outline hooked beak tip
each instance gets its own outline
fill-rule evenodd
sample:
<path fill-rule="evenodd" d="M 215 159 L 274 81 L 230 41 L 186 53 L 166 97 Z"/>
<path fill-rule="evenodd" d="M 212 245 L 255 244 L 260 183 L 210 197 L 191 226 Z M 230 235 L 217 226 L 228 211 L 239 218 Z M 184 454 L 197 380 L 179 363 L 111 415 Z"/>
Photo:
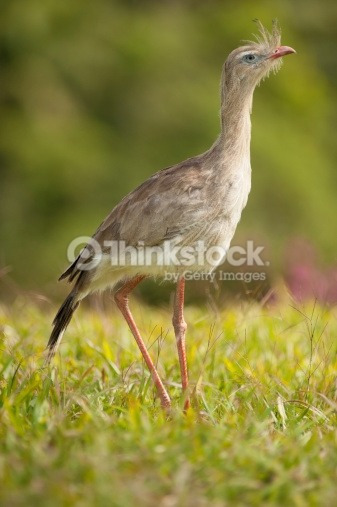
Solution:
<path fill-rule="evenodd" d="M 268 58 L 270 59 L 274 59 L 285 56 L 286 55 L 296 53 L 296 51 L 292 48 L 288 46 L 278 46 Z"/>

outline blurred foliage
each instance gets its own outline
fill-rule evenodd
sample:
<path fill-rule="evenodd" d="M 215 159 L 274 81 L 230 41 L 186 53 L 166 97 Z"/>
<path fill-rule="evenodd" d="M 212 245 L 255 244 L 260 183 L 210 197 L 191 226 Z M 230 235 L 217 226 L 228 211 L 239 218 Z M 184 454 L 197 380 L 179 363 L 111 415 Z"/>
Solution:
<path fill-rule="evenodd" d="M 11 268 L 10 277 L 21 286 L 49 291 L 55 290 L 55 279 L 67 264 L 66 247 L 74 237 L 91 233 L 120 198 L 153 172 L 207 149 L 218 134 L 219 81 L 222 64 L 229 52 L 243 39 L 250 38 L 255 27 L 250 20 L 258 17 L 267 25 L 277 16 L 283 29 L 283 43 L 296 47 L 298 55 L 287 59 L 281 72 L 264 83 L 255 95 L 252 146 L 253 189 L 235 240 L 255 238 L 268 246 L 272 269 L 279 270 L 286 240 L 292 236 L 305 236 L 318 246 L 326 260 L 333 261 L 337 225 L 332 219 L 336 214 L 336 163 L 335 126 L 337 118 L 335 85 L 337 70 L 335 57 L 337 9 L 336 2 L 300 1 L 211 1 L 207 2 L 75 0 L 68 2 L 56 0 L 2 0 L 0 26 L 0 54 L 1 76 L 0 101 L 0 229 L 1 241 L 0 266 Z"/>

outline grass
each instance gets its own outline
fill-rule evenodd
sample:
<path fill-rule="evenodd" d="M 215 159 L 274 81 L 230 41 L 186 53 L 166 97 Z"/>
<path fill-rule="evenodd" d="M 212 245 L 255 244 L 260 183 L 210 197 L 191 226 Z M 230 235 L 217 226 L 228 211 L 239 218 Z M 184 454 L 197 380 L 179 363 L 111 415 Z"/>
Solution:
<path fill-rule="evenodd" d="M 172 396 L 174 408 L 170 417 L 165 416 L 158 405 L 151 381 L 128 329 L 117 313 L 106 314 L 80 309 L 64 338 L 63 344 L 52 368 L 44 370 L 41 356 L 49 333 L 52 313 L 21 300 L 13 308 L 3 307 L 0 312 L 1 337 L 0 364 L 0 505 L 160 506 L 285 505 L 335 505 L 337 486 L 336 376 L 337 364 L 337 332 L 336 309 L 327 310 L 314 304 L 294 308 L 289 301 L 267 310 L 256 304 L 241 304 L 215 316 L 204 309 L 186 308 L 186 319 L 189 324 L 187 344 L 191 380 L 193 387 L 193 408 L 186 416 L 182 415 L 178 364 L 169 311 L 149 308 L 133 301 L 136 318 Z"/>

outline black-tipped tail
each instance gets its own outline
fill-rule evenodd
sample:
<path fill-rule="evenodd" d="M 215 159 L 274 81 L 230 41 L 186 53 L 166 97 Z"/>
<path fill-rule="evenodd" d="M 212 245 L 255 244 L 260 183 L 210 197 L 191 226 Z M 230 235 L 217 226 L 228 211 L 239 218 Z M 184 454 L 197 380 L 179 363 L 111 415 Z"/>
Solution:
<path fill-rule="evenodd" d="M 48 351 L 47 362 L 50 362 L 62 337 L 62 335 L 69 323 L 71 319 L 74 312 L 79 304 L 79 301 L 77 301 L 76 294 L 72 291 L 65 300 L 56 315 L 53 322 L 54 327 L 48 342 Z"/>

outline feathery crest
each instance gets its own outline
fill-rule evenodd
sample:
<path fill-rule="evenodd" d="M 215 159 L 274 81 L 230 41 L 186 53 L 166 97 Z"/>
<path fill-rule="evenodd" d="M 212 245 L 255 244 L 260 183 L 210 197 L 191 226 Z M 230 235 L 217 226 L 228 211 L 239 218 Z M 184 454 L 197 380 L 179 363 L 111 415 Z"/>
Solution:
<path fill-rule="evenodd" d="M 259 31 L 259 35 L 253 35 L 255 39 L 254 41 L 246 41 L 252 44 L 257 44 L 272 49 L 280 45 L 281 41 L 281 30 L 279 25 L 277 19 L 272 20 L 272 30 L 270 33 L 263 25 L 259 19 L 253 19 L 257 26 Z"/>

